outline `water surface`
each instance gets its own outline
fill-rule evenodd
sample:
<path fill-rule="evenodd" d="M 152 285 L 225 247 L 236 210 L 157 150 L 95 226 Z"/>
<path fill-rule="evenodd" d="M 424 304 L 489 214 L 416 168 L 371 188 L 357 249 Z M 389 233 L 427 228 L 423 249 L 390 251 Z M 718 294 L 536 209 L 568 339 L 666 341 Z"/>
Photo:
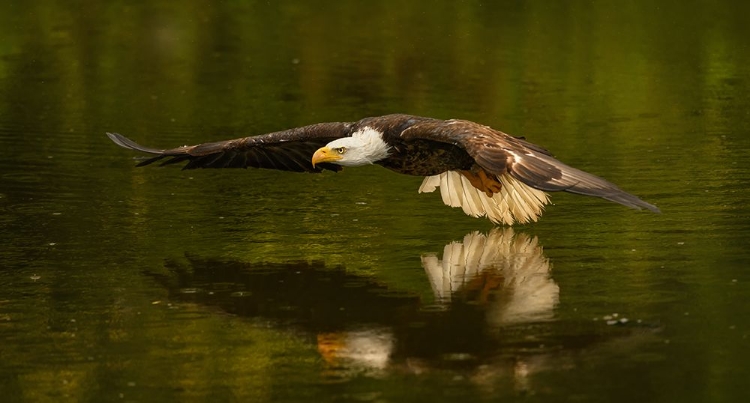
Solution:
<path fill-rule="evenodd" d="M 11 1 L 0 5 L 0 352 L 0 393 L 9 401 L 474 401 L 478 400 L 673 401 L 743 401 L 750 357 L 749 187 L 750 183 L 750 64 L 748 7 L 743 2 L 635 3 L 576 2 L 571 4 L 461 2 L 344 4 L 236 2 L 64 4 Z M 347 121 L 393 112 L 478 121 L 546 146 L 565 162 L 604 177 L 661 208 L 662 214 L 639 212 L 600 200 L 556 193 L 541 222 L 506 230 L 443 205 L 437 194 L 416 194 L 421 178 L 399 176 L 375 166 L 319 175 L 254 170 L 180 171 L 178 167 L 135 168 L 134 154 L 112 145 L 103 133 L 115 130 L 149 146 L 166 147 L 263 133 L 323 121 Z"/>

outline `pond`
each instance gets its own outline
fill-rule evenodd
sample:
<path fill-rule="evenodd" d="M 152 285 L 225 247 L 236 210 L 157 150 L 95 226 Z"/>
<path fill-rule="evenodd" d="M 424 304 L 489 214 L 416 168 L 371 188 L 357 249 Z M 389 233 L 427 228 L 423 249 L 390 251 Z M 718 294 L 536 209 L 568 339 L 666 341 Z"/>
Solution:
<path fill-rule="evenodd" d="M 745 2 L 633 3 L 461 2 L 110 2 L 99 4 L 8 1 L 0 5 L 0 337 L 0 392 L 6 402 L 69 401 L 377 401 L 742 401 L 750 397 L 745 386 L 750 373 L 750 209 L 747 189 L 750 185 L 750 8 Z M 444 205 L 437 193 L 417 194 L 422 179 L 373 166 L 316 174 L 255 170 L 180 170 L 178 166 L 136 168 L 138 154 L 113 145 L 104 132 L 119 132 L 147 146 L 162 148 L 242 137 L 327 121 L 351 121 L 391 113 L 472 120 L 539 143 L 564 162 L 603 177 L 660 208 L 661 214 L 633 210 L 603 200 L 556 192 L 539 223 L 504 228 Z"/>

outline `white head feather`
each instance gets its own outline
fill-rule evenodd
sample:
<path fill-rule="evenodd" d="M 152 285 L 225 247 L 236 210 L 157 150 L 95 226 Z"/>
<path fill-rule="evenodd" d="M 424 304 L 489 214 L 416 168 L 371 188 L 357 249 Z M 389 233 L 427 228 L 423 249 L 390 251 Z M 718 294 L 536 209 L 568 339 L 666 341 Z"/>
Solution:
<path fill-rule="evenodd" d="M 367 165 L 383 159 L 388 156 L 389 148 L 388 144 L 383 140 L 383 133 L 368 126 L 362 128 L 356 132 L 350 137 L 340 138 L 329 143 L 325 146 L 337 153 L 342 158 L 333 162 L 333 163 L 344 166 L 358 166 Z"/>

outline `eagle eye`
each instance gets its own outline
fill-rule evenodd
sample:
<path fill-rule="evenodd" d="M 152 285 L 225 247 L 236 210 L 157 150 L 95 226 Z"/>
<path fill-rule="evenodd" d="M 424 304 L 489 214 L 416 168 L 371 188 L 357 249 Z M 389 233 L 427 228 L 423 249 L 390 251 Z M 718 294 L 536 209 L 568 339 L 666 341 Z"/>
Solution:
<path fill-rule="evenodd" d="M 346 148 L 344 147 L 340 147 L 335 149 L 338 154 L 344 154 L 346 152 Z"/>

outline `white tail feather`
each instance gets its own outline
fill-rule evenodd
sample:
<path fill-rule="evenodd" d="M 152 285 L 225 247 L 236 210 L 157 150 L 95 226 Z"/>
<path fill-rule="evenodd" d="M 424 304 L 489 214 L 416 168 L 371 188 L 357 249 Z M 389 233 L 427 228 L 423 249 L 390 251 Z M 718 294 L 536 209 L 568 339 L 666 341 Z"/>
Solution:
<path fill-rule="evenodd" d="M 501 191 L 489 197 L 483 192 L 473 186 L 466 177 L 455 171 L 449 171 L 436 175 L 426 177 L 419 189 L 419 193 L 432 192 L 439 186 L 443 203 L 452 207 L 461 207 L 466 214 L 475 217 L 487 216 L 493 223 L 511 225 L 515 223 L 525 223 L 538 220 L 543 211 L 545 205 L 549 203 L 549 196 L 545 192 L 533 188 L 517 180 L 507 173 L 500 176 L 499 180 L 502 184 Z"/>
<path fill-rule="evenodd" d="M 440 175 L 436 175 L 434 176 L 425 177 L 425 178 L 422 184 L 419 189 L 419 193 L 429 193 L 434 192 L 436 188 L 440 185 Z"/>
<path fill-rule="evenodd" d="M 464 213 L 471 216 L 477 217 L 482 216 L 477 214 L 477 213 L 482 205 L 482 201 L 477 192 L 471 190 L 473 187 L 465 176 L 459 175 L 461 179 L 461 184 L 462 190 L 464 194 L 464 203 L 462 206 Z"/>

